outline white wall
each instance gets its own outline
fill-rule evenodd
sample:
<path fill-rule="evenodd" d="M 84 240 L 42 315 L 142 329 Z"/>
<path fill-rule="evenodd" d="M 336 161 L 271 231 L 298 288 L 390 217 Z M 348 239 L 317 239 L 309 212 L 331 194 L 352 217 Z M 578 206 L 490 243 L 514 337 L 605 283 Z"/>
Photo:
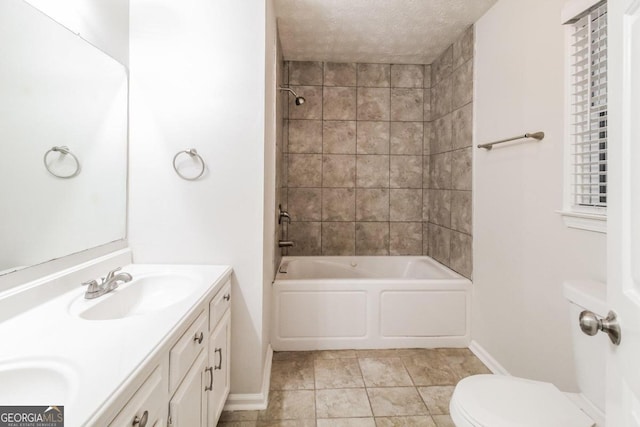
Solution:
<path fill-rule="evenodd" d="M 129 47 L 128 19 L 129 15 L 129 0 L 25 0 L 52 18 L 68 28 L 113 57 L 124 65 L 128 65 Z"/>
<path fill-rule="evenodd" d="M 273 0 L 266 0 L 265 65 L 265 127 L 264 150 L 264 210 L 263 253 L 263 337 L 263 355 L 270 342 L 271 296 L 271 288 L 275 273 L 274 259 L 275 255 L 275 239 L 277 223 L 276 190 L 276 143 L 278 132 L 277 125 L 282 123 L 275 119 L 279 116 L 277 109 L 277 80 L 279 76 L 278 71 L 278 40 L 274 4 Z"/>
<path fill-rule="evenodd" d="M 166 1 L 132 0 L 130 22 L 131 86 L 129 239 L 136 263 L 187 263 L 230 264 L 234 267 L 232 307 L 232 393 L 258 393 L 261 387 L 264 352 L 263 302 L 265 281 L 263 253 L 265 169 L 265 3 L 260 0 L 224 0 L 213 2 L 205 0 Z M 193 182 L 180 179 L 172 169 L 172 159 L 176 152 L 195 147 L 206 161 L 207 170 L 202 179 Z"/>
<path fill-rule="evenodd" d="M 587 278 L 604 281 L 606 277 L 606 236 L 602 234 L 565 228 L 557 210 L 562 209 L 564 121 L 564 30 L 560 23 L 560 12 L 564 2 L 556 0 L 501 0 L 476 23 L 475 101 L 475 144 L 535 131 L 544 131 L 547 137 L 541 142 L 522 143 L 486 151 L 474 148 L 474 289 L 473 338 L 512 374 L 552 382 L 566 390 L 575 389 L 569 321 L 566 303 L 562 295 L 562 282 L 567 279 Z"/>

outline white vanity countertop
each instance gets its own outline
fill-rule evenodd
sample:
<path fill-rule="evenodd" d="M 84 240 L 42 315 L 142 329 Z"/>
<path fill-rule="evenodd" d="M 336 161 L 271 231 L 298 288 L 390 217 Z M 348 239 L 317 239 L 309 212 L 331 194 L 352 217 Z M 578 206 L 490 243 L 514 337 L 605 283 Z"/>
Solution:
<path fill-rule="evenodd" d="M 24 402 L 19 389 L 29 389 L 29 384 L 10 384 L 0 379 L 1 405 L 65 405 L 65 425 L 72 427 L 86 424 L 97 413 L 160 346 L 195 307 L 213 296 L 224 285 L 231 274 L 230 266 L 214 266 L 150 265 L 132 264 L 121 268 L 133 276 L 134 280 L 105 295 L 93 300 L 84 300 L 85 287 L 78 285 L 65 287 L 66 291 L 10 318 L 0 322 L 0 378 L 17 379 L 20 383 L 32 381 L 31 389 L 40 389 L 42 393 L 27 393 L 28 399 Z M 101 320 L 88 320 L 79 316 L 86 308 L 116 294 L 135 284 L 136 278 L 159 274 L 187 277 L 197 282 L 186 294 L 159 309 L 119 319 Z M 0 313 L 6 304 L 11 304 L 11 297 L 0 299 Z M 52 390 L 60 383 L 62 389 L 71 389 L 68 394 Z M 16 369 L 25 374 L 5 375 Z M 41 387 L 37 381 L 41 381 L 48 387 Z M 53 389 L 47 392 L 49 385 Z"/>

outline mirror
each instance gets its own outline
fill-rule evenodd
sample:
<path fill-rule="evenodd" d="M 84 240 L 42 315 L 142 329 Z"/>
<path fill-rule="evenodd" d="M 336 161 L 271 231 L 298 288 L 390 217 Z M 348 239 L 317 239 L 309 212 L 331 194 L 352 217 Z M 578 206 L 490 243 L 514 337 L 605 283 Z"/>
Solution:
<path fill-rule="evenodd" d="M 124 238 L 126 225 L 127 135 L 127 103 L 128 89 L 127 74 L 124 66 L 22 0 L 3 0 L 0 4 L 0 173 L 0 195 L 2 206 L 0 221 L 0 275 Z"/>

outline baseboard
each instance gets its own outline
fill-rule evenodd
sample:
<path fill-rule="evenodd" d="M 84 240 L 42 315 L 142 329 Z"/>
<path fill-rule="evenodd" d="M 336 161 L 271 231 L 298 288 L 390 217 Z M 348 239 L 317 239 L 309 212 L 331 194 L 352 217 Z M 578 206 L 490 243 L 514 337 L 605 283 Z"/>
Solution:
<path fill-rule="evenodd" d="M 263 371 L 262 390 L 261 395 L 264 395 L 263 403 L 260 409 L 266 409 L 268 404 L 268 400 L 270 387 L 270 381 L 272 366 L 273 354 L 273 350 L 271 344 L 269 344 L 266 351 L 265 357 L 265 361 Z"/>
<path fill-rule="evenodd" d="M 478 343 L 474 340 L 472 340 L 469 346 L 469 348 L 487 367 L 491 372 L 495 374 L 506 375 L 510 376 L 511 374 L 495 359 Z"/>
<path fill-rule="evenodd" d="M 266 352 L 263 370 L 262 389 L 260 393 L 247 393 L 243 394 L 239 393 L 230 393 L 226 401 L 224 408 L 225 411 L 256 410 L 263 410 L 267 408 L 270 385 L 270 377 L 272 364 L 273 352 L 271 345 L 269 345 Z"/>

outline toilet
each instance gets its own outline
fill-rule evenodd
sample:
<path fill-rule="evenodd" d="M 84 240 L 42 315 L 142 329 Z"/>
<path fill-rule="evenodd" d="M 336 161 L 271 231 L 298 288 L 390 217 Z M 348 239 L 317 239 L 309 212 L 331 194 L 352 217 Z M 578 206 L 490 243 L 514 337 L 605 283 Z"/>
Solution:
<path fill-rule="evenodd" d="M 564 283 L 564 295 L 567 299 L 570 312 L 573 350 L 577 379 L 580 393 L 564 393 L 552 384 L 528 379 L 502 375 L 474 375 L 461 380 L 456 386 L 450 402 L 450 414 L 455 426 L 460 427 L 583 427 L 604 426 L 606 352 L 608 340 L 604 333 L 591 337 L 582 333 L 578 321 L 580 311 L 589 310 L 602 317 L 606 317 L 606 287 L 602 283 L 587 281 L 577 281 Z"/>

